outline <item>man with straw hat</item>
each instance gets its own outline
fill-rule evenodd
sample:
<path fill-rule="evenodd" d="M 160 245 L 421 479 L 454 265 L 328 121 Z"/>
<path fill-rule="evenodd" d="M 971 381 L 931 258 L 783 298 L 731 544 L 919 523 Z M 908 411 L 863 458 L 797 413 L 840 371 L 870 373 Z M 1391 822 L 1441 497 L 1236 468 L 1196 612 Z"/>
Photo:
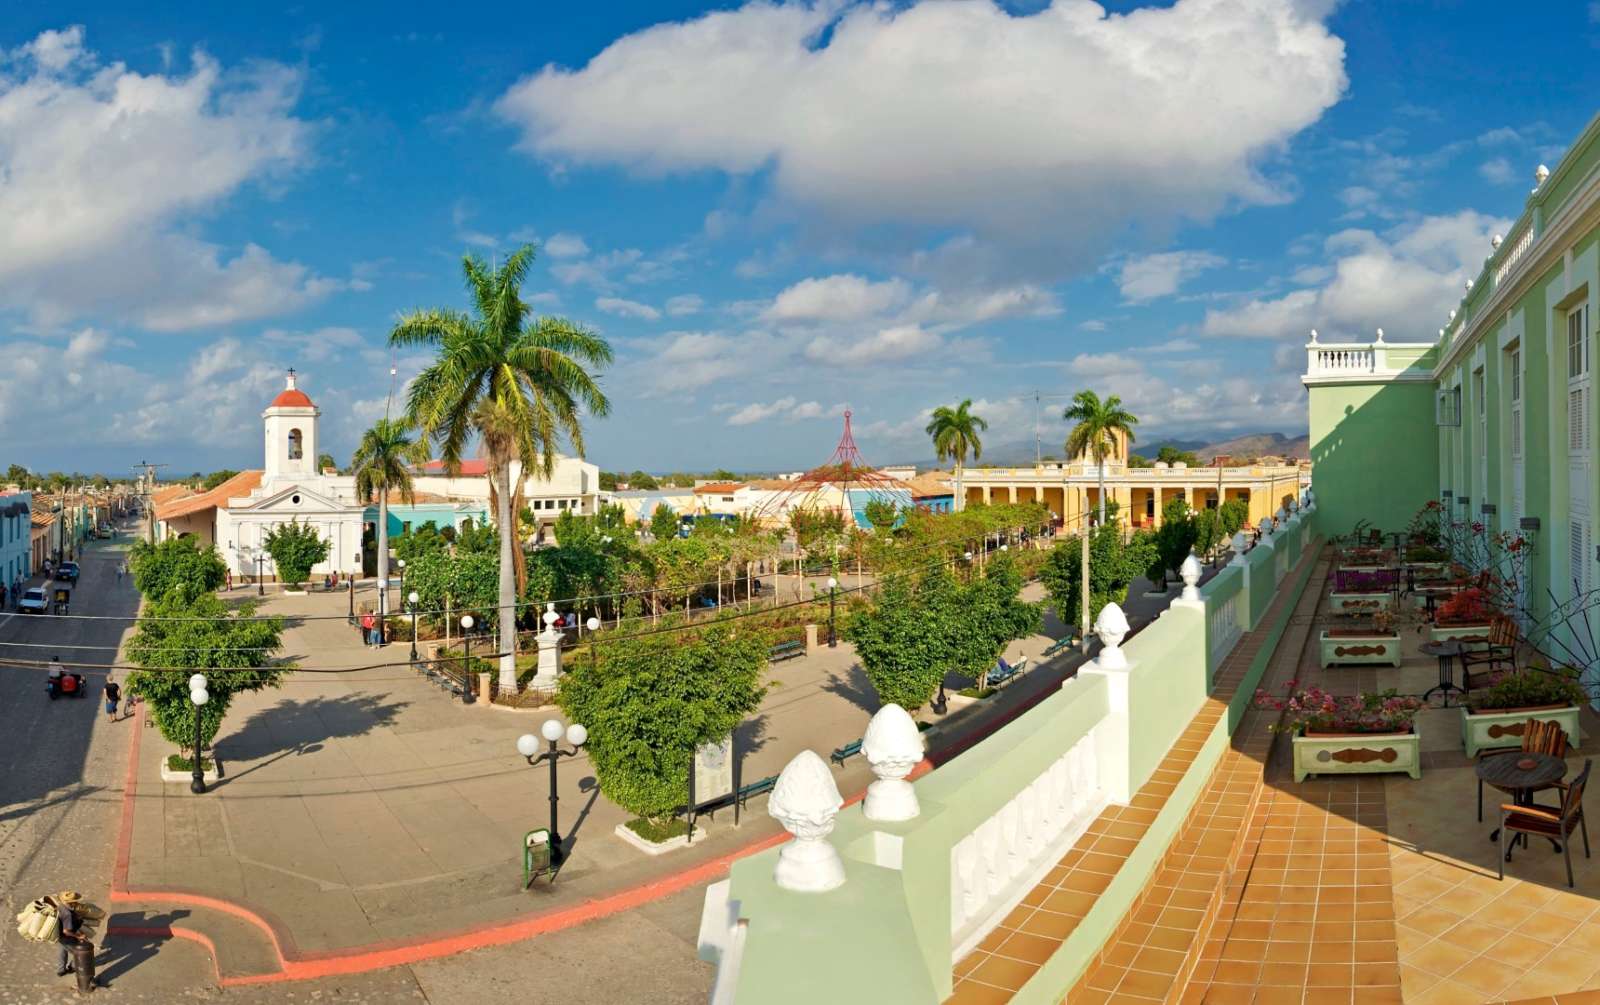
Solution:
<path fill-rule="evenodd" d="M 83 931 L 82 919 L 76 909 L 82 898 L 76 891 L 64 891 L 55 895 L 43 898 L 55 908 L 57 921 L 58 963 L 57 976 L 63 976 L 74 971 L 70 954 L 71 947 L 88 941 Z"/>

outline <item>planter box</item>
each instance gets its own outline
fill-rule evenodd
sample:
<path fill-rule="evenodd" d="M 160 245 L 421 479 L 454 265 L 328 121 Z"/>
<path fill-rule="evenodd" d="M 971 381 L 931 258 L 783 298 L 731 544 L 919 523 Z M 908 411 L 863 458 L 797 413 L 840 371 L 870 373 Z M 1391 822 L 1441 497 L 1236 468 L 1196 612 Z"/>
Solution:
<path fill-rule="evenodd" d="M 625 842 L 648 855 L 657 856 L 691 845 L 688 835 L 681 835 L 659 843 L 646 840 L 622 823 L 615 826 L 614 833 Z M 697 820 L 693 833 L 693 843 L 698 843 L 707 838 L 706 827 Z"/>
<path fill-rule="evenodd" d="M 1297 736 L 1292 739 L 1294 780 L 1300 782 L 1310 775 L 1355 774 L 1405 772 L 1415 779 L 1420 778 L 1420 734 L 1414 729 L 1411 733 L 1379 734 L 1330 734 Z"/>
<path fill-rule="evenodd" d="M 1402 657 L 1401 648 L 1401 636 L 1397 633 L 1368 633 L 1334 634 L 1324 630 L 1320 637 L 1319 652 L 1321 668 L 1326 668 L 1335 664 L 1356 664 L 1400 666 Z"/>
<path fill-rule="evenodd" d="M 1445 577 L 1450 567 L 1448 562 L 1416 562 L 1407 564 L 1414 572 L 1416 579 L 1421 580 Z"/>
<path fill-rule="evenodd" d="M 166 766 L 166 759 L 162 758 L 160 770 L 161 778 L 164 783 L 180 783 L 187 784 L 192 781 L 192 769 L 179 772 L 170 771 Z M 220 778 L 218 762 L 213 758 L 211 768 L 203 771 L 201 776 L 207 785 L 216 782 Z"/>
<path fill-rule="evenodd" d="M 1463 743 L 1468 757 L 1472 758 L 1485 749 L 1520 747 L 1525 724 L 1529 718 L 1544 722 L 1554 721 L 1560 723 L 1574 749 L 1580 744 L 1579 718 L 1580 708 L 1570 705 L 1474 712 L 1462 707 L 1461 714 Z"/>
<path fill-rule="evenodd" d="M 1394 594 L 1388 591 L 1361 591 L 1363 592 L 1329 593 L 1329 612 L 1336 615 L 1369 615 L 1381 610 L 1391 610 L 1394 602 Z"/>
<path fill-rule="evenodd" d="M 1472 651 L 1486 647 L 1491 625 L 1485 623 L 1472 625 L 1434 625 L 1430 627 L 1431 641 L 1437 642 L 1460 638 Z"/>

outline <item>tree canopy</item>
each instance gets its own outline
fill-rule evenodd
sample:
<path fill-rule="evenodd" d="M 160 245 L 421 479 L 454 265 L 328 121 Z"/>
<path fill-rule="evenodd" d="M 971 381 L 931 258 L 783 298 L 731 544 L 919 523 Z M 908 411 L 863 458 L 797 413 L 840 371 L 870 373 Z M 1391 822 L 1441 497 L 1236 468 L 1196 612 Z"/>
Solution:
<path fill-rule="evenodd" d="M 331 545 L 321 537 L 316 527 L 308 523 L 292 520 L 268 530 L 262 545 L 272 558 L 279 578 L 286 584 L 299 585 L 309 578 L 312 566 L 327 559 Z"/>
<path fill-rule="evenodd" d="M 193 537 L 170 537 L 153 546 L 143 539 L 135 541 L 130 551 L 129 564 L 135 586 L 146 599 L 151 601 L 176 596 L 186 601 L 201 595 L 213 593 L 225 584 L 228 568 L 213 545 L 203 546 Z"/>

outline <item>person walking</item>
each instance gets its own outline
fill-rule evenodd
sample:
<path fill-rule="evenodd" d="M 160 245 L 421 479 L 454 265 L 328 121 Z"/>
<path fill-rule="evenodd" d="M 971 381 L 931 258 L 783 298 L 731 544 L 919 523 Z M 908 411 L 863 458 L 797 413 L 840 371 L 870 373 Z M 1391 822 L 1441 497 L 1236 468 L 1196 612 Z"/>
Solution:
<path fill-rule="evenodd" d="M 56 973 L 58 977 L 72 973 L 75 969 L 71 961 L 70 951 L 71 947 L 86 941 L 82 933 L 82 921 L 74 907 L 79 899 L 77 893 L 67 892 L 57 895 L 43 898 L 55 908 L 57 919 L 58 964 Z"/>
<path fill-rule="evenodd" d="M 117 718 L 117 712 L 121 696 L 120 687 L 109 674 L 104 687 L 105 709 L 108 721 L 115 722 Z"/>

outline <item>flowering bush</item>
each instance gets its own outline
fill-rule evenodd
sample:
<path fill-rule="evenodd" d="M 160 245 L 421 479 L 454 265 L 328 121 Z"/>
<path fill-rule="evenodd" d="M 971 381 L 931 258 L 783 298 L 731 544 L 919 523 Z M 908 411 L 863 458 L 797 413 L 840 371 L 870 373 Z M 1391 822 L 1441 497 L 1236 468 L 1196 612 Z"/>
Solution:
<path fill-rule="evenodd" d="M 1254 698 L 1255 708 L 1284 712 L 1283 720 L 1271 727 L 1273 731 L 1301 735 L 1310 732 L 1380 733 L 1410 732 L 1417 711 L 1426 705 L 1420 698 L 1399 695 L 1395 690 L 1349 696 L 1334 695 L 1318 687 L 1300 688 L 1297 681 L 1291 681 L 1287 687 L 1287 698 L 1277 698 L 1258 688 Z"/>
<path fill-rule="evenodd" d="M 1488 591 L 1481 587 L 1473 586 L 1460 591 L 1441 604 L 1436 611 L 1436 623 L 1445 624 L 1487 624 L 1496 612 Z"/>
<path fill-rule="evenodd" d="M 1467 699 L 1468 708 L 1473 711 L 1504 710 L 1556 705 L 1586 705 L 1590 699 L 1579 681 L 1579 673 L 1576 669 L 1564 667 L 1550 670 L 1534 669 L 1500 673 L 1493 677 L 1489 686 L 1472 692 Z"/>

